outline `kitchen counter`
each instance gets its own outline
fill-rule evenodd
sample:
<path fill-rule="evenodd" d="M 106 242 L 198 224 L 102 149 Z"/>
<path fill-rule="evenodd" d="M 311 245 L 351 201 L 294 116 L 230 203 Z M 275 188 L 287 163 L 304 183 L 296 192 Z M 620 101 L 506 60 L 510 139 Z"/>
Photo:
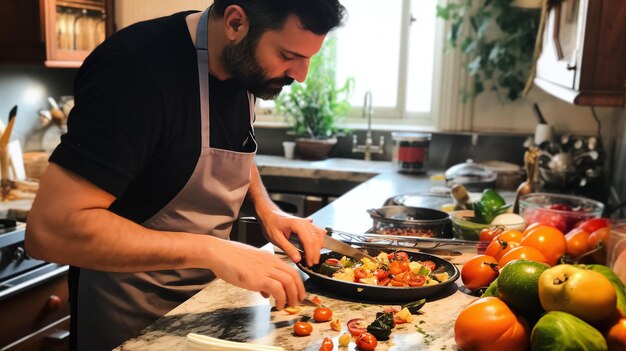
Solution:
<path fill-rule="evenodd" d="M 257 294 L 228 284 L 221 280 L 216 280 L 203 290 L 149 326 L 137 337 L 126 342 L 115 350 L 184 350 L 188 333 L 192 332 L 234 341 L 242 341 L 281 346 L 287 350 L 318 350 L 324 337 L 331 337 L 337 346 L 340 333 L 330 329 L 329 323 L 313 323 L 314 331 L 309 337 L 298 337 L 293 335 L 292 326 L 301 316 L 288 314 L 283 311 L 272 311 L 269 301 Z M 358 186 L 312 216 L 315 224 L 358 233 L 367 231 L 372 222 L 364 209 L 382 206 L 387 198 L 398 194 L 427 191 L 433 184 L 427 176 L 408 176 L 386 171 Z M 458 290 L 460 279 L 430 299 L 411 323 L 397 326 L 393 331 L 390 341 L 380 342 L 376 350 L 455 350 L 453 326 L 456 317 L 472 298 Z M 314 284 L 305 283 L 307 291 L 322 298 L 322 303 L 332 309 L 334 317 L 340 319 L 345 333 L 347 321 L 353 318 L 362 317 L 371 321 L 377 312 L 388 306 L 343 300 L 327 292 L 319 290 Z M 313 307 L 304 307 L 300 315 L 311 316 Z M 354 350 L 353 342 L 347 350 Z"/>

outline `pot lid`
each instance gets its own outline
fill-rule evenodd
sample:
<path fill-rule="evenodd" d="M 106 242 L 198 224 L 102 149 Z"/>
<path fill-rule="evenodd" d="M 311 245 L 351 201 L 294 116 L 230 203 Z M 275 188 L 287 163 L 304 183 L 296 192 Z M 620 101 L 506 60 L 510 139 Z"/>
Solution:
<path fill-rule="evenodd" d="M 464 163 L 458 164 L 451 167 L 445 172 L 445 177 L 447 181 L 453 181 L 461 184 L 469 182 L 467 181 L 476 182 L 486 182 L 493 181 L 496 177 L 496 173 L 487 167 L 473 162 L 473 160 L 469 159 Z"/>

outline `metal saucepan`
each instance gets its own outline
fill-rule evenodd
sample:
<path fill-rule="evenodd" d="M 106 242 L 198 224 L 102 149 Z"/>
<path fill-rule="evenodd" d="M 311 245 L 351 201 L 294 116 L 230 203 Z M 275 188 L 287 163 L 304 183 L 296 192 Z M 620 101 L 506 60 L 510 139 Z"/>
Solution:
<path fill-rule="evenodd" d="M 400 235 L 422 237 L 431 237 L 448 238 L 452 237 L 450 218 L 448 213 L 434 209 L 418 207 L 396 206 L 384 206 L 384 207 L 367 210 L 373 220 L 372 232 L 376 233 L 394 235 Z"/>

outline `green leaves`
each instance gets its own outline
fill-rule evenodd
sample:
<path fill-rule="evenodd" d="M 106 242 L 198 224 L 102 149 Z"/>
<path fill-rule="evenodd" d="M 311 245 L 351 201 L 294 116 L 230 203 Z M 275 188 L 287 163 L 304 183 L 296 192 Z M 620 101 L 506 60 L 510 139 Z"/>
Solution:
<path fill-rule="evenodd" d="M 474 97 L 488 89 L 498 91 L 510 101 L 518 99 L 522 93 L 525 81 L 531 69 L 533 52 L 539 23 L 540 10 L 523 9 L 510 6 L 513 0 L 459 0 L 443 6 L 437 6 L 437 16 L 451 23 L 447 39 L 449 47 L 458 48 L 468 57 L 465 68 L 475 81 L 468 90 L 461 92 L 465 100 Z"/>

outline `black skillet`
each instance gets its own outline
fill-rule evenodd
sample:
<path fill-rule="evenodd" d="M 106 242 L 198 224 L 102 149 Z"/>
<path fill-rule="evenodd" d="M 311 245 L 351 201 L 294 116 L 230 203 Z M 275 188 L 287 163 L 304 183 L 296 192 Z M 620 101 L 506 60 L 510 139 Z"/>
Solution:
<path fill-rule="evenodd" d="M 434 262 L 439 273 L 447 272 L 449 276 L 448 280 L 435 285 L 415 287 L 395 287 L 379 286 L 350 282 L 334 279 L 331 277 L 318 273 L 320 268 L 320 263 L 311 267 L 306 267 L 299 263 L 298 268 L 308 275 L 310 280 L 318 287 L 335 295 L 353 300 L 385 302 L 395 303 L 412 301 L 431 296 L 442 290 L 457 280 L 460 274 L 458 268 L 450 262 L 442 258 L 432 255 L 424 253 L 415 253 L 409 252 L 408 254 L 411 261 L 423 261 L 430 260 Z M 320 262 L 324 262 L 326 259 L 331 258 L 341 259 L 342 255 L 334 252 L 329 252 L 320 254 Z M 382 250 L 372 249 L 366 250 L 371 256 L 376 256 Z M 390 253 L 390 250 L 383 250 Z"/>

